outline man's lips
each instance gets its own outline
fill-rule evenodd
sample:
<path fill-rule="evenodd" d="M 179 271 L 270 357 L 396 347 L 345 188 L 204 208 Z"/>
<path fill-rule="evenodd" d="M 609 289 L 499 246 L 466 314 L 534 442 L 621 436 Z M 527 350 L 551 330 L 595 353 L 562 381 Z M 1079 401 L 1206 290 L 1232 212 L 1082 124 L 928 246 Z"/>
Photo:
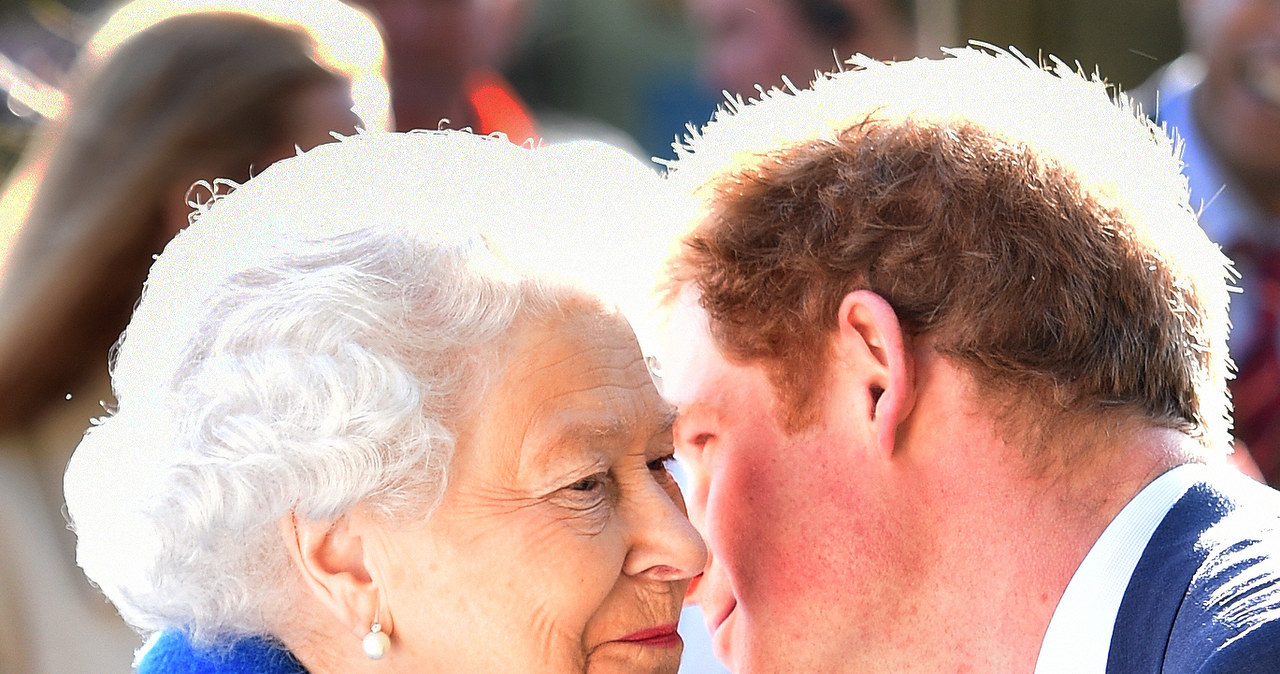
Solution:
<path fill-rule="evenodd" d="M 730 628 L 721 629 L 736 609 L 737 604 L 736 599 L 730 599 L 719 611 L 712 613 L 708 611 L 709 607 L 703 604 L 705 622 L 712 637 L 712 650 L 717 659 L 727 663 L 732 661 Z"/>
<path fill-rule="evenodd" d="M 638 631 L 615 640 L 619 642 L 645 646 L 666 647 L 681 645 L 683 642 L 677 631 L 677 623 L 674 622 Z"/>

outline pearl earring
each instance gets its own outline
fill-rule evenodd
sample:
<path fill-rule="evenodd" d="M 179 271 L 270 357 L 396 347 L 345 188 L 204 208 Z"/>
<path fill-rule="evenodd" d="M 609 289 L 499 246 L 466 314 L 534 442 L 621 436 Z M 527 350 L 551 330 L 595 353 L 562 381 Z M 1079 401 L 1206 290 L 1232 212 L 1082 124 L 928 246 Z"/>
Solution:
<path fill-rule="evenodd" d="M 375 621 L 371 626 L 368 634 L 366 634 L 362 640 L 362 646 L 364 654 L 370 659 L 375 660 L 380 660 L 385 656 L 390 646 L 390 641 L 389 637 L 382 629 L 380 623 Z"/>

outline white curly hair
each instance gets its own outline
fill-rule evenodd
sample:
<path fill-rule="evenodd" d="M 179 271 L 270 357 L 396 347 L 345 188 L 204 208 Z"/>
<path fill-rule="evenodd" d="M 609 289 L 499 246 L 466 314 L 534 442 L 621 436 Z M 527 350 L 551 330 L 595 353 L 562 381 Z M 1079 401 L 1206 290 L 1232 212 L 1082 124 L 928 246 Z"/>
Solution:
<path fill-rule="evenodd" d="M 455 424 L 503 366 L 504 336 L 519 316 L 550 314 L 580 291 L 547 279 L 556 276 L 601 293 L 616 278 L 632 289 L 613 296 L 623 304 L 643 302 L 631 260 L 660 260 L 665 239 L 643 234 L 663 218 L 657 172 L 617 150 L 593 142 L 533 149 L 463 132 L 440 131 L 403 134 L 362 133 L 273 165 L 231 193 L 198 207 L 193 224 L 170 243 L 151 270 L 143 298 L 118 346 L 111 377 L 118 407 L 88 431 L 67 468 L 65 492 L 82 568 L 142 633 L 180 628 L 201 644 L 241 635 L 272 633 L 296 592 L 277 524 L 284 515 L 329 522 L 362 503 L 392 518 L 428 516 L 442 494 L 454 446 Z M 495 256 L 495 249 L 522 263 L 522 269 Z"/>

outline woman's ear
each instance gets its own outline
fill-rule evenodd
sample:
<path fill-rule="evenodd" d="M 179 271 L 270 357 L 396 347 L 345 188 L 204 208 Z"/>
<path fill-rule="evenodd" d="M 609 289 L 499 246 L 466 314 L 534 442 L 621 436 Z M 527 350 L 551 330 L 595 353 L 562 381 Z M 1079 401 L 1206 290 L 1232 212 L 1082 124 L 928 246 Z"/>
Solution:
<path fill-rule="evenodd" d="M 356 513 L 347 515 L 334 522 L 305 520 L 291 513 L 280 520 L 280 527 L 286 548 L 300 572 L 305 590 L 310 591 L 317 602 L 324 606 L 358 638 L 363 638 L 375 621 L 381 624 L 383 632 L 392 633 L 391 619 L 381 601 L 380 592 L 369 554 L 372 537 L 364 531 L 369 521 Z"/>
<path fill-rule="evenodd" d="M 886 457 L 894 452 L 898 427 L 910 413 L 915 400 L 914 377 L 914 364 L 906 345 L 906 338 L 893 308 L 882 296 L 867 290 L 857 290 L 846 295 L 839 309 L 838 356 L 846 365 L 846 383 L 858 387 L 860 396 L 865 396 L 866 404 L 863 421 L 868 424 L 869 438 Z"/>

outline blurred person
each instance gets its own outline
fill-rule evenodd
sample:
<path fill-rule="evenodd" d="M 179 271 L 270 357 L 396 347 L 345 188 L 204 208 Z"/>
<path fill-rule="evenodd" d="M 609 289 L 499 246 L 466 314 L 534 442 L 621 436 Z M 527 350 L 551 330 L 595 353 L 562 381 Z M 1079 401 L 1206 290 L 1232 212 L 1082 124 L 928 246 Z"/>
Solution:
<path fill-rule="evenodd" d="M 1148 113 L 1175 130 L 1183 142 L 1184 171 L 1190 183 L 1192 205 L 1201 209 L 1200 220 L 1212 240 L 1220 244 L 1236 262 L 1243 292 L 1232 302 L 1231 349 L 1240 374 L 1231 384 L 1235 410 L 1235 436 L 1245 445 L 1270 485 L 1280 484 L 1280 324 L 1280 164 L 1280 4 L 1269 0 L 1182 0 L 1180 7 L 1190 51 L 1158 72 L 1135 93 Z"/>
<path fill-rule="evenodd" d="M 757 96 L 757 85 L 765 89 L 782 86 L 784 77 L 799 87 L 813 82 L 816 73 L 832 70 L 845 58 L 860 53 L 880 60 L 905 59 L 915 55 L 914 36 L 914 2 L 910 0 L 683 0 L 694 26 L 702 36 L 702 62 L 708 84 L 716 90 L 749 98 Z"/>
<path fill-rule="evenodd" d="M 542 137 L 535 119 L 520 96 L 495 67 L 495 60 L 504 56 L 503 39 L 514 39 L 519 18 L 508 10 L 518 9 L 517 0 L 356 0 L 381 21 L 388 55 L 388 76 L 396 129 L 400 130 L 450 128 L 469 128 L 479 134 L 504 133 L 513 143 L 520 144 Z M 489 19 L 495 19 L 492 32 Z M 499 5 L 490 12 L 489 5 Z"/>
<path fill-rule="evenodd" d="M 1227 351 L 1228 260 L 1197 225 L 1173 141 L 1123 101 L 1114 103 L 1105 84 L 1059 64 L 1047 70 L 1018 55 L 960 48 L 942 59 L 883 64 L 865 57 L 797 92 L 773 91 L 760 101 L 729 106 L 683 144 L 668 173 L 673 189 L 696 197 L 701 209 L 670 260 L 665 290 L 669 342 L 659 364 L 664 394 L 679 407 L 675 448 L 692 475 L 687 493 L 691 518 L 708 541 L 710 564 L 689 594 L 702 606 L 717 654 L 735 672 L 1273 672 L 1280 667 L 1280 494 L 1225 465 L 1230 448 Z"/>
<path fill-rule="evenodd" d="M 351 133 L 359 121 L 352 113 L 351 68 L 317 40 L 321 29 L 308 30 L 306 24 L 250 14 L 247 2 L 234 3 L 235 12 L 214 12 L 215 3 L 173 3 L 145 0 L 122 7 L 92 37 L 69 77 L 61 114 L 38 129 L 0 199 L 3 271 L 0 281 L 0 421 L 0 671 L 43 673 L 124 671 L 140 641 L 83 580 L 73 563 L 74 541 L 62 517 L 61 474 L 78 438 L 111 397 L 107 376 L 108 352 L 127 322 L 153 257 L 189 219 L 188 191 L 195 181 L 221 176 L 241 181 L 281 157 L 332 139 L 331 131 Z M 325 31 L 345 24 L 376 42 L 376 30 L 364 15 L 337 2 L 321 1 L 294 5 L 332 19 Z"/>
<path fill-rule="evenodd" d="M 111 372 L 118 408 L 89 431 L 67 467 L 66 494 L 82 566 L 135 627 L 158 636 L 142 657 L 139 673 L 576 672 L 676 673 L 682 645 L 675 626 L 689 580 L 703 569 L 706 554 L 671 475 L 673 410 L 659 397 L 625 316 L 578 288 L 548 275 L 530 249 L 509 244 L 554 229 L 642 229 L 657 200 L 658 175 L 621 151 L 596 142 L 531 149 L 455 130 L 411 134 L 360 134 L 280 162 L 205 208 L 156 260 Z"/>
<path fill-rule="evenodd" d="M 388 51 L 391 98 L 397 130 L 452 128 L 467 129 L 482 134 L 502 133 L 515 144 L 557 143 L 585 139 L 598 140 L 619 147 L 640 158 L 648 158 L 632 137 L 605 122 L 559 109 L 531 107 L 502 72 L 518 50 L 535 0 L 356 0 L 381 20 Z"/>

